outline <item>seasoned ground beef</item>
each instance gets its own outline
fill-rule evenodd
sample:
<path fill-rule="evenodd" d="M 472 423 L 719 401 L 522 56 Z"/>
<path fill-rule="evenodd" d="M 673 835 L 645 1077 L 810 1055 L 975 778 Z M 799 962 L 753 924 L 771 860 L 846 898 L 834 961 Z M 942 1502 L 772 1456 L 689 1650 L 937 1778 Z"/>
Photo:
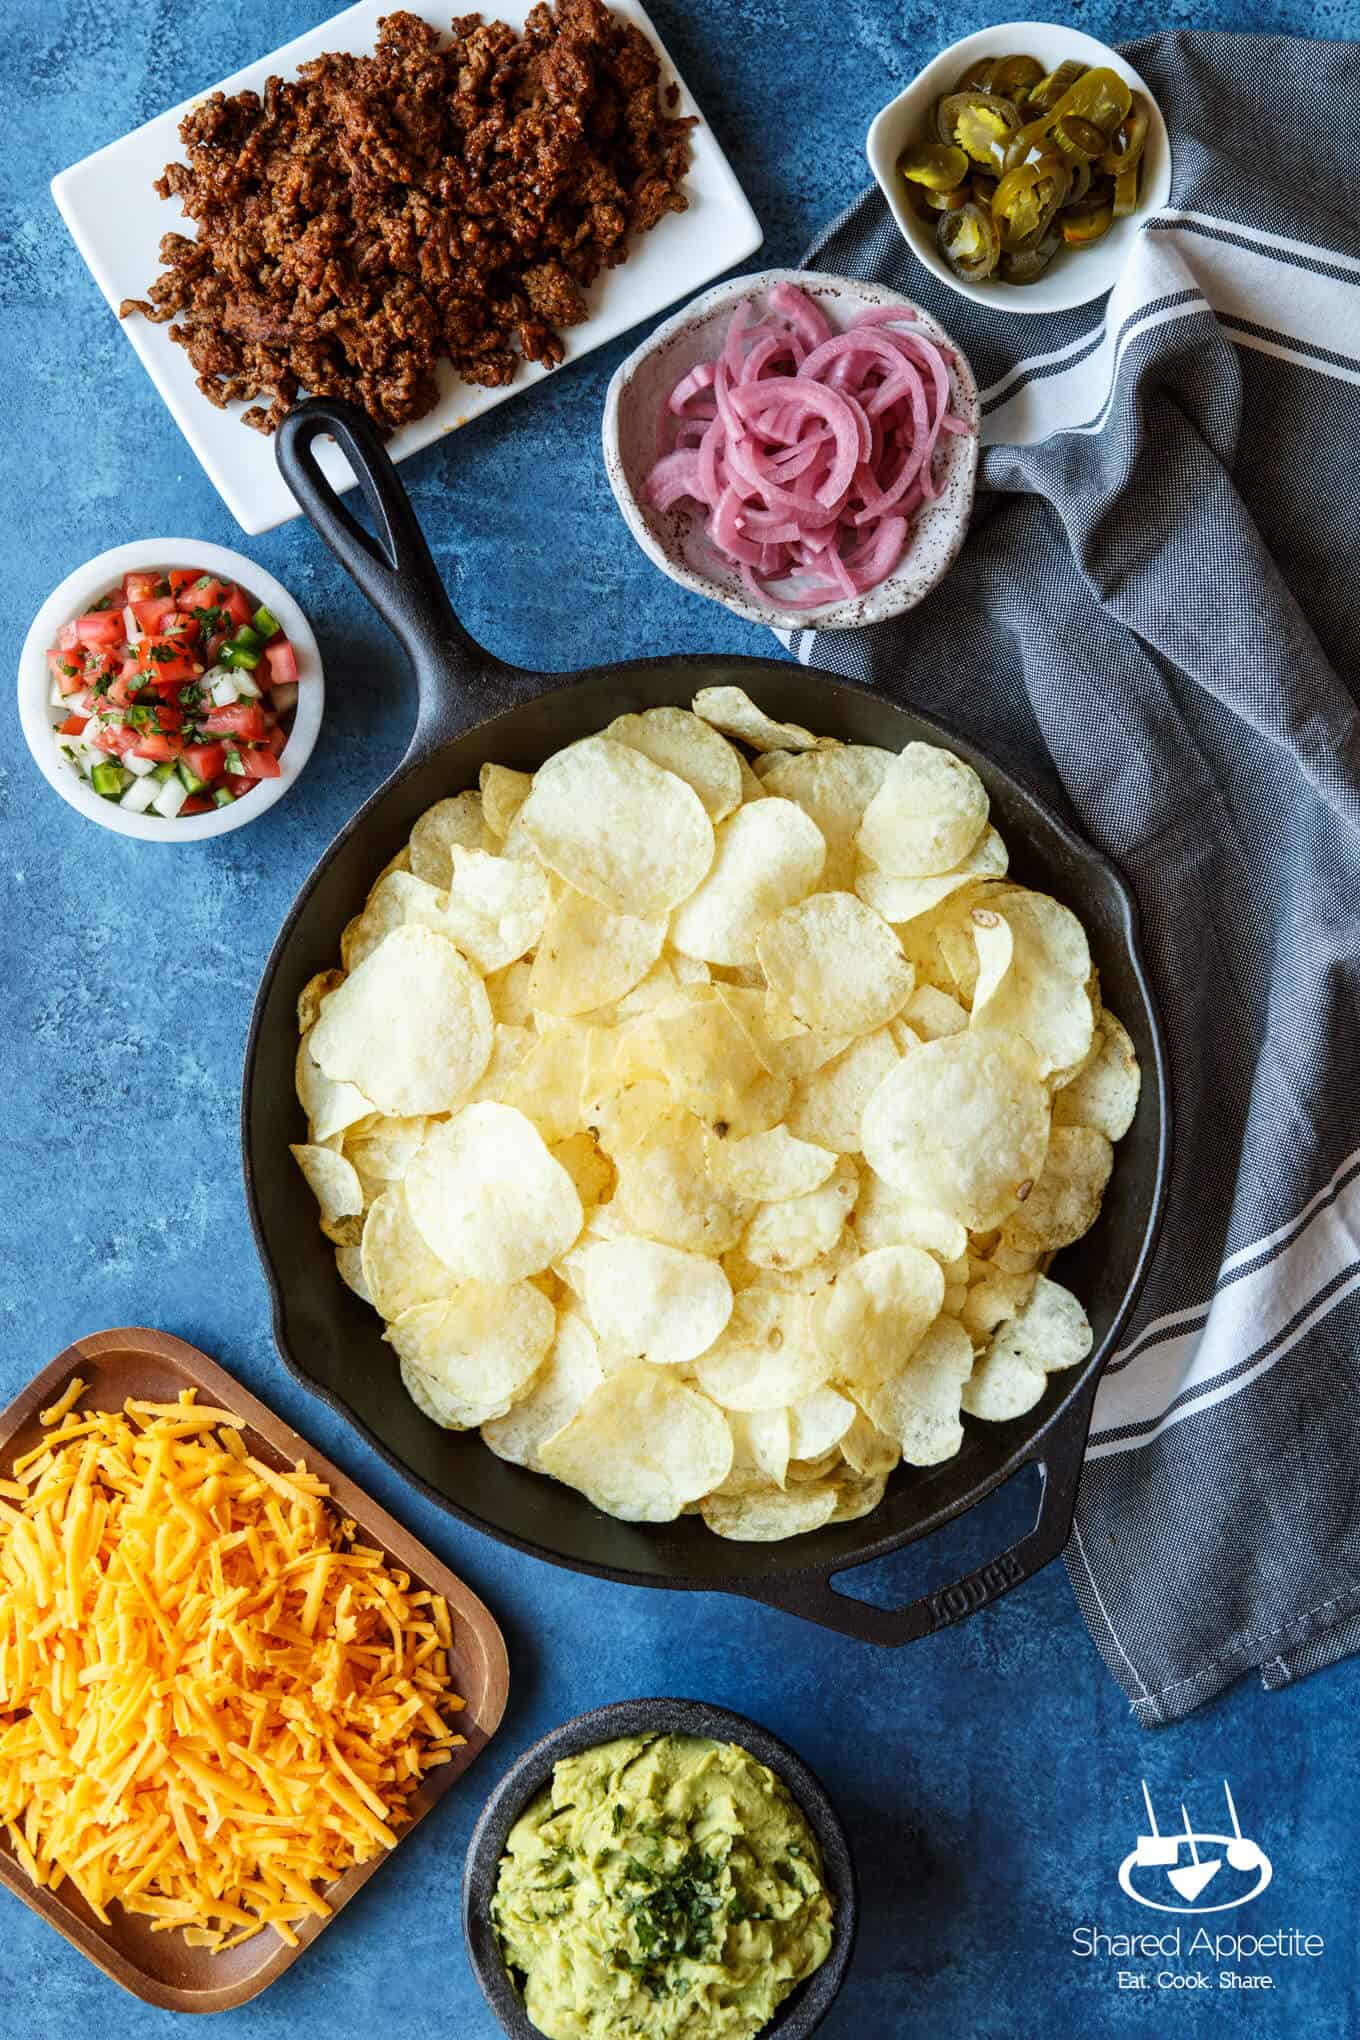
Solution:
<path fill-rule="evenodd" d="M 422 416 L 437 402 L 436 363 L 445 357 L 465 381 L 495 387 L 512 380 L 520 357 L 554 366 L 563 358 L 561 330 L 587 317 L 583 288 L 626 258 L 630 236 L 687 207 L 681 189 L 693 120 L 673 118 L 661 104 L 658 57 L 644 35 L 595 0 L 534 6 L 522 34 L 472 13 L 454 20 L 451 43 L 408 11 L 384 17 L 372 56 L 327 54 L 302 67 L 295 83 L 270 78 L 263 93 L 213 94 L 179 125 L 189 162 L 170 164 L 155 189 L 180 199 L 199 236 L 165 235 L 148 301 L 126 300 L 119 311 L 165 322 L 198 371 L 198 387 L 215 404 L 255 399 L 244 420 L 269 433 L 301 394 L 350 398 L 388 429 Z"/>

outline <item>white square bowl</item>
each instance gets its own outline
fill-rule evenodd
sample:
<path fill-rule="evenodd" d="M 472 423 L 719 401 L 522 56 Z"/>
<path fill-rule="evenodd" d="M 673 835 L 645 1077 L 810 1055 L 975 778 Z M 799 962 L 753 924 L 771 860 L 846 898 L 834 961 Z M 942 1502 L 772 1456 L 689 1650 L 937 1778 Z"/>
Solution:
<path fill-rule="evenodd" d="M 1167 203 L 1171 192 L 1171 151 L 1163 116 L 1145 82 L 1117 51 L 1070 26 L 1024 21 L 991 26 L 962 39 L 937 55 L 898 96 L 880 111 L 869 128 L 866 145 L 867 160 L 904 238 L 923 265 L 955 292 L 1005 313 L 1050 313 L 1071 309 L 1104 296 L 1116 283 L 1141 226 Z M 927 137 L 934 101 L 955 87 L 958 77 L 975 61 L 1009 54 L 1029 54 L 1050 70 L 1066 59 L 1112 68 L 1148 101 L 1150 115 L 1137 212 L 1115 221 L 1100 241 L 1084 251 L 1060 251 L 1037 282 L 1023 287 L 991 279 L 974 285 L 955 275 L 938 251 L 933 217 L 928 223 L 912 204 L 894 166 L 905 144 Z"/>
<path fill-rule="evenodd" d="M 588 294 L 590 318 L 564 333 L 565 367 L 749 257 L 761 243 L 762 229 L 712 131 L 701 118 L 692 133 L 690 166 L 684 187 L 690 206 L 632 241 L 626 263 L 603 273 Z M 53 197 L 85 261 L 113 311 L 127 297 L 143 297 L 159 270 L 158 243 L 170 231 L 196 232 L 176 200 L 159 200 L 152 186 L 169 162 L 183 156 L 177 124 L 206 94 L 206 90 L 53 178 Z M 240 423 L 241 403 L 219 411 L 199 391 L 187 352 L 170 340 L 168 326 L 135 316 L 122 323 L 124 331 L 206 473 L 246 534 L 261 534 L 298 514 L 298 507 L 277 469 L 271 439 Z M 300 64 L 327 52 L 369 53 L 393 0 L 360 0 L 358 4 L 213 87 L 231 95 L 248 88 L 262 92 L 269 75 L 293 76 Z M 438 366 L 440 400 L 430 412 L 393 434 L 387 449 L 397 462 L 507 400 L 523 394 L 550 371 L 524 363 L 510 385 L 494 390 L 463 383 L 445 361 Z M 610 0 L 615 12 L 641 27 L 661 57 L 661 90 L 678 86 L 677 116 L 699 112 L 638 0 Z M 317 457 L 338 489 L 353 487 L 353 477 L 334 446 L 320 445 Z M 454 10 L 448 1 L 408 0 L 410 10 L 446 32 Z M 533 0 L 500 0 L 489 12 L 521 29 Z"/>

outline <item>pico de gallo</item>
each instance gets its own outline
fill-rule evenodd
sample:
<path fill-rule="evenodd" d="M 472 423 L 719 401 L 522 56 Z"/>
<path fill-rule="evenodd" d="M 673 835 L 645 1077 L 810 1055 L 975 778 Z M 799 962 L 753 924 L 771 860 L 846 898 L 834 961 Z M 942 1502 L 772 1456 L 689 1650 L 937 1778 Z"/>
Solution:
<path fill-rule="evenodd" d="M 130 811 L 174 819 L 230 805 L 281 773 L 280 759 L 294 720 L 300 676 L 296 652 L 273 613 L 236 583 L 193 568 L 131 570 L 83 614 L 65 623 L 48 655 L 57 747 L 98 795 Z"/>

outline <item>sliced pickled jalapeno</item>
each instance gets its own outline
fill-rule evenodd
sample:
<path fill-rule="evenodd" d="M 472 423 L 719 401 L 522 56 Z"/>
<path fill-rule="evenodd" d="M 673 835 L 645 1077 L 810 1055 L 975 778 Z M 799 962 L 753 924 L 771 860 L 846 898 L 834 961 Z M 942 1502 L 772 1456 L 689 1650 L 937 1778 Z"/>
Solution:
<path fill-rule="evenodd" d="M 1071 248 L 1083 248 L 1093 244 L 1109 230 L 1113 216 L 1113 195 L 1108 192 L 1099 196 L 1093 196 L 1061 213 L 1061 230 L 1064 243 Z"/>
<path fill-rule="evenodd" d="M 937 231 L 938 244 L 944 259 L 959 277 L 968 282 L 980 282 L 995 272 L 1001 253 L 1000 233 L 992 214 L 973 201 L 960 209 L 941 215 Z"/>
<path fill-rule="evenodd" d="M 990 278 L 1021 286 L 1037 281 L 1060 251 L 1091 246 L 1108 232 L 1113 222 L 1137 211 L 1142 193 L 1141 166 L 1150 126 L 1151 105 L 1111 67 L 1066 60 L 1049 72 L 1029 53 L 977 58 L 932 109 L 928 133 L 902 150 L 897 167 L 923 219 L 932 223 L 941 254 L 959 280 L 977 284 Z"/>
<path fill-rule="evenodd" d="M 991 70 L 987 89 L 1020 104 L 1043 76 L 1043 66 L 1029 55 L 1013 55 L 996 60 Z"/>
<path fill-rule="evenodd" d="M 1000 172 L 1004 167 L 1004 158 L 1011 137 L 1020 124 L 1019 110 L 1008 100 L 973 91 L 948 95 L 941 103 L 936 117 L 940 142 L 961 148 L 975 164 Z"/>
<path fill-rule="evenodd" d="M 1075 60 L 1067 60 L 1050 73 L 1036 81 L 1028 93 L 1027 104 L 1037 112 L 1051 111 L 1067 91 L 1086 71 L 1087 67 Z"/>
<path fill-rule="evenodd" d="M 1054 151 L 1050 151 L 1038 161 L 1021 165 L 1006 173 L 998 185 L 992 200 L 993 216 L 999 229 L 1003 251 L 1012 251 L 1042 236 L 1066 198 L 1070 177 L 1066 164 Z"/>
<path fill-rule="evenodd" d="M 1150 117 L 1147 103 L 1140 94 L 1133 93 L 1130 109 L 1113 135 L 1108 139 L 1099 165 L 1106 173 L 1117 177 L 1122 172 L 1137 167 L 1143 156 L 1148 133 Z"/>
<path fill-rule="evenodd" d="M 897 168 L 905 179 L 931 193 L 947 193 L 962 185 L 969 171 L 969 158 L 961 147 L 937 143 L 925 142 L 907 145 L 898 157 Z"/>

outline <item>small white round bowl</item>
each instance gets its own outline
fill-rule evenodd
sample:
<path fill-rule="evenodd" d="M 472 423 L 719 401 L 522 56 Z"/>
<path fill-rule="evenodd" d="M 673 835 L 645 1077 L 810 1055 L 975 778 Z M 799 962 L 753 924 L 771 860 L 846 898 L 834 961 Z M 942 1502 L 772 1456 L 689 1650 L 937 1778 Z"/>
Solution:
<path fill-rule="evenodd" d="M 923 599 L 954 563 L 965 536 L 972 505 L 978 454 L 979 399 L 971 368 L 952 338 L 922 309 L 886 286 L 816 272 L 772 270 L 718 284 L 664 323 L 619 366 L 607 392 L 602 429 L 606 471 L 620 510 L 634 538 L 653 563 L 681 586 L 722 604 L 745 619 L 774 628 L 853 629 L 903 614 Z M 949 351 L 953 409 L 968 421 L 969 433 L 945 436 L 937 463 L 939 496 L 916 514 L 906 552 L 890 576 L 865 593 L 808 609 L 789 609 L 753 597 L 736 568 L 708 539 L 703 512 L 684 502 L 663 513 L 644 502 L 644 485 L 658 454 L 658 424 L 672 388 L 691 367 L 716 355 L 728 320 L 740 301 L 759 297 L 780 282 L 795 285 L 821 304 L 834 326 L 843 327 L 860 309 L 892 305 L 912 313 L 932 339 Z"/>
<path fill-rule="evenodd" d="M 297 779 L 310 756 L 320 727 L 324 702 L 324 676 L 316 639 L 300 606 L 275 578 L 243 555 L 222 546 L 184 538 L 149 538 L 109 548 L 64 579 L 40 609 L 28 633 L 18 664 L 18 703 L 23 732 L 34 761 L 52 788 L 75 810 L 116 833 L 146 841 L 180 844 L 220 836 L 251 823 L 282 799 Z M 275 614 L 298 655 L 299 690 L 293 725 L 280 758 L 280 777 L 258 781 L 251 796 L 207 813 L 169 819 L 149 813 L 135 814 L 96 794 L 59 752 L 53 735 L 62 714 L 50 703 L 50 677 L 45 656 L 63 623 L 84 612 L 130 570 L 181 566 L 200 568 L 226 580 L 238 582 Z"/>
<path fill-rule="evenodd" d="M 1167 204 L 1171 189 L 1171 150 L 1163 116 L 1145 82 L 1117 51 L 1074 28 L 1039 22 L 1013 22 L 985 28 L 958 41 L 935 57 L 875 118 L 868 131 L 866 150 L 869 164 L 903 236 L 922 263 L 948 287 L 982 305 L 1010 313 L 1038 314 L 1073 309 L 1105 295 L 1116 283 L 1142 224 Z M 894 166 L 905 144 L 928 136 L 934 102 L 956 86 L 958 77 L 976 60 L 1010 54 L 1029 54 L 1051 70 L 1067 58 L 1113 69 L 1146 99 L 1151 110 L 1137 213 L 1115 221 L 1101 240 L 1085 251 L 1060 251 L 1036 283 L 1025 286 L 989 281 L 974 284 L 957 277 L 939 253 L 933 220 L 928 223 L 913 205 Z"/>

